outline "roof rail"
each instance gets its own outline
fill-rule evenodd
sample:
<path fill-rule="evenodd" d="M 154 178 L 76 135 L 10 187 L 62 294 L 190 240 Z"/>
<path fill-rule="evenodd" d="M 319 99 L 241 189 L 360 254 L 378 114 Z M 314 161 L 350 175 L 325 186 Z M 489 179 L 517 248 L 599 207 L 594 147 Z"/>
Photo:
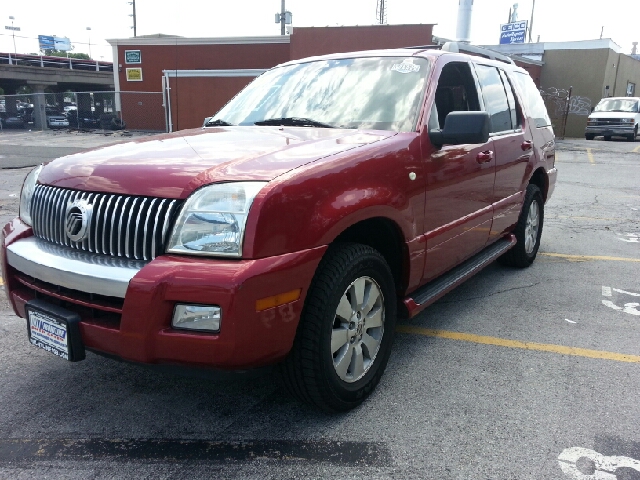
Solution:
<path fill-rule="evenodd" d="M 513 60 L 509 57 L 489 49 L 469 45 L 469 44 L 458 42 L 446 42 L 441 46 L 441 50 L 456 53 L 467 53 L 510 64 L 514 64 Z"/>

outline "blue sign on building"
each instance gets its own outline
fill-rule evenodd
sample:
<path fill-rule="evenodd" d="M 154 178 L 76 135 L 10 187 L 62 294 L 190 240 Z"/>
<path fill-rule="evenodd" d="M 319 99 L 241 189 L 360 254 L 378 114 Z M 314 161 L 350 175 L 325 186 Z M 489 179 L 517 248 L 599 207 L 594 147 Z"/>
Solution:
<path fill-rule="evenodd" d="M 524 20 L 525 21 L 520 21 L 501 25 L 500 44 L 518 44 L 525 43 L 528 21 Z"/>

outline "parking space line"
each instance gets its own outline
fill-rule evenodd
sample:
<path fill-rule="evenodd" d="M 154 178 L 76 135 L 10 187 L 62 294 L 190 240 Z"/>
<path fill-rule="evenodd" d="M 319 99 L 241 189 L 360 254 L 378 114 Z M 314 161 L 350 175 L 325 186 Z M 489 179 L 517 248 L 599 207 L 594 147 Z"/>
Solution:
<path fill-rule="evenodd" d="M 553 353 L 564 355 L 568 355 L 630 363 L 640 363 L 640 356 L 605 351 L 585 349 L 576 347 L 571 347 L 560 345 L 518 341 L 494 337 L 442 330 L 438 330 L 406 325 L 401 325 L 396 328 L 397 332 L 402 333 L 426 336 L 489 345 Z"/>
<path fill-rule="evenodd" d="M 640 153 L 640 145 L 638 146 L 631 151 L 634 153 Z"/>
<path fill-rule="evenodd" d="M 595 164 L 595 160 L 593 154 L 592 155 L 592 150 L 591 148 L 587 148 L 586 150 L 589 161 L 593 166 Z"/>
<path fill-rule="evenodd" d="M 557 219 L 563 218 L 566 219 L 579 220 L 583 220 L 612 221 L 625 221 L 629 220 L 625 218 L 609 217 L 595 217 L 581 216 L 559 215 L 554 216 L 549 216 L 546 218 Z"/>
<path fill-rule="evenodd" d="M 640 259 L 636 258 L 617 257 L 607 256 L 598 256 L 576 255 L 570 255 L 566 254 L 541 252 L 540 251 L 540 255 L 545 256 L 551 257 L 562 258 L 572 261 L 588 261 L 592 260 L 599 261 L 616 261 L 636 263 L 640 263 Z"/>

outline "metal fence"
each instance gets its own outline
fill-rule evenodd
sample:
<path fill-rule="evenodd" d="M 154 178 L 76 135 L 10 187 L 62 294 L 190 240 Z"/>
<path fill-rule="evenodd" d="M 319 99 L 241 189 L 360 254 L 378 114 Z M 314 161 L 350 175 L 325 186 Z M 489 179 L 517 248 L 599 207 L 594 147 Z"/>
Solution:
<path fill-rule="evenodd" d="M 0 129 L 16 128 L 42 130 L 48 129 L 109 130 L 124 130 L 155 132 L 169 131 L 162 92 L 129 92 L 97 91 L 95 92 L 74 92 L 12 95 L 0 95 Z"/>

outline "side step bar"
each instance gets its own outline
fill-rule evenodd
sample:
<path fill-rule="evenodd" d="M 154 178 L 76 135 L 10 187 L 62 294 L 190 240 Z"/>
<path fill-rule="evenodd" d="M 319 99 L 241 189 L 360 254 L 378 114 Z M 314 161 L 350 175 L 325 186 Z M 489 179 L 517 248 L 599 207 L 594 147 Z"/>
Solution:
<path fill-rule="evenodd" d="M 430 305 L 450 291 L 477 273 L 486 266 L 491 263 L 511 248 L 516 244 L 515 236 L 511 235 L 497 241 L 466 261 L 434 280 L 421 287 L 403 300 L 408 318 L 412 318 L 425 308 Z"/>

